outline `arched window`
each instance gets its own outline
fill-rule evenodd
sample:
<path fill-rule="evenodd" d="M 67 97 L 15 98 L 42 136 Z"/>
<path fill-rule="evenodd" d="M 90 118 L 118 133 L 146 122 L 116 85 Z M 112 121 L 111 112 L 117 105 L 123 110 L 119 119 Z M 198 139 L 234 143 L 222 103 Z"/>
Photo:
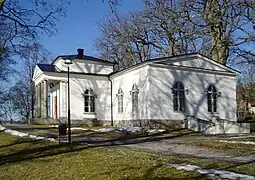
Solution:
<path fill-rule="evenodd" d="M 207 90 L 207 94 L 208 108 L 208 112 L 217 112 L 217 91 L 214 85 L 210 85 Z"/>
<path fill-rule="evenodd" d="M 95 97 L 94 93 L 92 89 L 87 89 L 84 94 L 84 111 L 87 112 L 95 112 Z"/>
<path fill-rule="evenodd" d="M 132 112 L 137 112 L 138 110 L 138 95 L 139 91 L 137 86 L 135 83 L 132 87 L 131 95 L 132 97 Z"/>
<path fill-rule="evenodd" d="M 123 97 L 124 95 L 122 90 L 121 87 L 118 91 L 117 98 L 118 96 L 118 113 L 123 113 Z"/>
<path fill-rule="evenodd" d="M 177 83 L 176 81 L 173 87 L 173 108 L 176 112 L 177 111 L 185 112 L 185 97 L 184 84 L 183 86 L 182 82 L 177 81 Z"/>

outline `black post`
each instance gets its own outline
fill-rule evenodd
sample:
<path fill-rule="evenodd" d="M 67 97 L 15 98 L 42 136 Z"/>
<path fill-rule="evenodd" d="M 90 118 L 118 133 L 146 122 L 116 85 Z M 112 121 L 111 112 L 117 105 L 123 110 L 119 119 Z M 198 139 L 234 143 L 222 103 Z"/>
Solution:
<path fill-rule="evenodd" d="M 71 127 L 70 116 L 70 80 L 69 65 L 68 67 L 68 142 L 70 145 L 71 141 L 71 128 L 70 125 Z"/>

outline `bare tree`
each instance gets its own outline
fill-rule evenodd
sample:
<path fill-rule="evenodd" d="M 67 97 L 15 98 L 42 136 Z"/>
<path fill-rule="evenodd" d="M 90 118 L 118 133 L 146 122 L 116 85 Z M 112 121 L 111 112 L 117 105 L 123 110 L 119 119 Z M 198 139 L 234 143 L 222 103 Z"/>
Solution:
<path fill-rule="evenodd" d="M 179 1 L 174 2 L 167 0 L 145 0 L 144 2 L 145 8 L 138 12 L 132 12 L 126 15 L 121 15 L 117 13 L 107 18 L 104 22 L 100 24 L 102 35 L 97 42 L 97 46 L 100 51 L 102 56 L 120 62 L 121 66 L 124 66 L 147 60 L 151 58 L 171 56 L 197 51 L 207 55 L 208 47 L 210 40 L 199 33 L 201 29 L 200 27 L 193 24 L 187 17 L 185 12 L 187 7 L 182 5 Z"/>
<path fill-rule="evenodd" d="M 29 98 L 30 104 L 29 103 L 30 111 L 30 117 L 33 118 L 34 118 L 34 114 L 35 94 L 35 90 L 34 83 L 32 79 L 33 78 L 33 74 L 36 64 L 43 63 L 47 63 L 48 61 L 49 56 L 49 52 L 41 45 L 37 43 L 27 45 L 21 52 L 24 60 L 24 69 L 19 73 L 23 75 L 21 76 L 25 81 L 25 83 L 27 87 L 27 93 L 29 94 Z"/>
<path fill-rule="evenodd" d="M 251 47 L 255 45 L 254 31 L 255 13 L 255 1 L 243 0 L 225 0 L 227 1 L 215 0 L 208 1 L 200 0 L 144 0 L 144 8 L 138 12 L 134 12 L 124 15 L 106 19 L 102 24 L 101 22 L 102 36 L 97 43 L 99 48 L 103 52 L 113 52 L 115 59 L 120 59 L 115 56 L 128 57 L 135 60 L 139 63 L 139 59 L 133 54 L 141 54 L 140 47 L 145 47 L 150 50 L 149 56 L 145 58 L 159 56 L 170 56 L 192 52 L 199 52 L 213 58 L 215 60 L 224 65 L 229 62 L 240 63 L 254 63 L 255 50 Z"/>
<path fill-rule="evenodd" d="M 243 71 L 242 77 L 241 75 L 238 80 L 237 91 L 237 99 L 238 111 L 245 114 L 249 112 L 248 105 L 248 103 L 254 100 L 255 98 L 255 70 L 254 66 L 250 66 L 250 67 Z"/>
<path fill-rule="evenodd" d="M 184 0 L 183 4 L 187 9 L 186 13 L 187 17 L 193 24 L 202 28 L 201 32 L 206 36 L 210 37 L 211 41 L 211 54 L 213 59 L 225 65 L 231 58 L 236 57 L 237 54 L 232 54 L 238 52 L 240 55 L 244 55 L 243 53 L 248 50 L 247 47 L 249 45 L 254 45 L 254 30 L 255 6 L 254 1 L 240 0 L 228 0 L 224 1 L 218 0 L 203 1 L 199 0 Z M 252 52 L 249 50 L 250 54 Z"/>
<path fill-rule="evenodd" d="M 2 0 L 0 6 L 0 64 L 0 72 L 5 72 L 5 74 L 1 74 L 1 77 L 6 79 L 7 74 L 10 70 L 10 65 L 16 62 L 11 58 L 16 55 L 21 55 L 20 51 L 27 47 L 27 44 L 38 41 L 38 37 L 42 34 L 46 34 L 49 36 L 53 35 L 57 32 L 56 25 L 58 18 L 65 15 L 66 9 L 68 3 L 64 0 L 56 0 L 52 1 L 42 0 L 31 0 L 27 1 L 15 0 Z"/>

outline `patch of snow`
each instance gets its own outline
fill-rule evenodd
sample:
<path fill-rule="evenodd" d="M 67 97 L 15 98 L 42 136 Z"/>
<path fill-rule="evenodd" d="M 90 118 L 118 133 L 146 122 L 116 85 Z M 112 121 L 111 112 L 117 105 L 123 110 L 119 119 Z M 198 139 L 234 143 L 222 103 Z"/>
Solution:
<path fill-rule="evenodd" d="M 212 177 L 219 177 L 225 179 L 236 179 L 251 180 L 255 180 L 255 176 L 253 176 L 237 173 L 229 171 L 213 169 L 202 169 L 201 167 L 193 165 L 189 165 L 171 164 L 165 164 L 171 167 L 175 168 L 179 170 L 191 171 L 195 171 L 201 174 L 203 174 Z"/>
<path fill-rule="evenodd" d="M 93 131 L 100 132 L 130 132 L 134 133 L 137 132 L 142 131 L 142 128 L 140 127 L 125 127 L 121 128 L 103 128 L 96 130 Z M 149 133 L 153 133 L 151 134 L 156 133 L 163 132 L 166 130 L 160 129 L 150 129 L 146 131 Z"/>
<path fill-rule="evenodd" d="M 85 131 L 89 129 L 78 127 L 72 127 L 71 130 L 84 130 Z"/>
<path fill-rule="evenodd" d="M 242 144 L 255 145 L 255 142 L 249 141 L 232 141 L 222 140 L 218 140 L 218 142 L 228 143 L 237 144 Z"/>
<path fill-rule="evenodd" d="M 52 125 L 48 126 L 51 127 L 58 128 L 58 125 Z"/>
<path fill-rule="evenodd" d="M 151 134 L 156 133 L 165 132 L 165 130 L 163 129 L 150 129 L 146 131 L 149 133 L 153 133 Z"/>
<path fill-rule="evenodd" d="M 142 128 L 140 127 L 124 127 L 122 128 L 103 128 L 96 130 L 93 131 L 97 132 L 137 132 L 142 130 Z"/>
<path fill-rule="evenodd" d="M 100 128 L 102 129 L 94 130 L 96 132 L 117 132 L 118 130 L 118 128 Z"/>
<path fill-rule="evenodd" d="M 49 138 L 40 136 L 37 136 L 21 132 L 14 130 L 8 129 L 5 127 L 0 125 L 0 130 L 5 132 L 6 133 L 16 136 L 22 137 L 26 137 L 31 139 L 42 140 L 46 140 L 54 142 L 55 142 L 57 141 L 53 138 Z"/>
<path fill-rule="evenodd" d="M 16 136 L 23 137 L 28 136 L 28 134 L 14 130 L 8 129 L 7 129 L 3 132 Z"/>
<path fill-rule="evenodd" d="M 123 130 L 127 132 L 132 132 L 132 133 L 141 131 L 143 129 L 140 127 L 125 127 L 121 129 L 125 129 Z"/>
<path fill-rule="evenodd" d="M 0 131 L 5 131 L 7 128 L 0 125 Z"/>

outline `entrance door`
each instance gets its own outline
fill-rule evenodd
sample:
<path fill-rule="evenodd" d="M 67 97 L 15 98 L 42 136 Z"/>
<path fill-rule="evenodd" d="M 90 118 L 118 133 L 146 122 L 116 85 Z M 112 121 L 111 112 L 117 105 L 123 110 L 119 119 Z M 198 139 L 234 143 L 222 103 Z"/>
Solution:
<path fill-rule="evenodd" d="M 54 96 L 54 119 L 58 119 L 58 107 L 57 96 Z"/>

